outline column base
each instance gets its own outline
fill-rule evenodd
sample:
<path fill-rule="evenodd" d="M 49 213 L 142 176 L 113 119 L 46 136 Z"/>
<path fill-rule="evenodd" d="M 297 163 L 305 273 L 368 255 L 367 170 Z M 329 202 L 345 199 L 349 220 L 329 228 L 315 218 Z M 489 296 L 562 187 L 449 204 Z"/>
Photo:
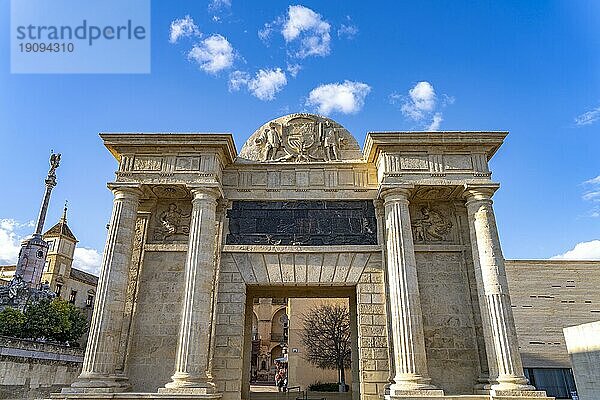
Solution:
<path fill-rule="evenodd" d="M 412 390 L 406 389 L 400 390 L 396 389 L 392 390 L 390 387 L 390 394 L 385 396 L 386 400 L 407 400 L 442 399 L 444 398 L 444 391 L 439 389 L 416 389 Z"/>
<path fill-rule="evenodd" d="M 130 386 L 128 379 L 125 375 L 93 374 L 81 374 L 70 386 L 62 389 L 61 393 L 65 394 L 76 393 L 118 393 L 130 391 Z"/>
<path fill-rule="evenodd" d="M 169 393 L 76 393 L 66 394 L 56 393 L 50 394 L 50 400 L 139 400 L 199 400 L 219 400 L 223 397 L 221 393 L 209 394 L 205 395 L 193 394 Z"/>
<path fill-rule="evenodd" d="M 163 387 L 158 389 L 158 393 L 176 393 L 187 394 L 208 395 L 216 393 L 216 386 L 205 377 L 191 374 L 190 373 L 176 372 L 171 378 L 172 380 Z"/>
<path fill-rule="evenodd" d="M 552 397 L 548 397 L 545 391 L 529 390 L 501 390 L 491 389 L 490 394 L 491 398 L 495 400 L 520 400 L 531 399 L 540 400 L 555 399 Z"/>
<path fill-rule="evenodd" d="M 158 394 L 186 394 L 200 396 L 204 397 L 205 396 L 212 398 L 214 396 L 221 397 L 221 395 L 216 393 L 214 387 L 207 388 L 205 387 L 165 387 L 161 388 L 158 388 Z"/>

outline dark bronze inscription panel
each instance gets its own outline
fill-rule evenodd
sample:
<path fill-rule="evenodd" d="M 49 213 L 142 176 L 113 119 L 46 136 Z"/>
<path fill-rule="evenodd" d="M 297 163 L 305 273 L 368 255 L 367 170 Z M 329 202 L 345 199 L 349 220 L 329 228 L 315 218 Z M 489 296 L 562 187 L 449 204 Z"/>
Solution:
<path fill-rule="evenodd" d="M 320 246 L 325 245 L 370 245 L 377 244 L 377 226 L 373 201 L 311 201 L 234 201 L 232 207 L 227 213 L 229 220 L 229 233 L 226 238 L 226 244 L 302 245 Z"/>

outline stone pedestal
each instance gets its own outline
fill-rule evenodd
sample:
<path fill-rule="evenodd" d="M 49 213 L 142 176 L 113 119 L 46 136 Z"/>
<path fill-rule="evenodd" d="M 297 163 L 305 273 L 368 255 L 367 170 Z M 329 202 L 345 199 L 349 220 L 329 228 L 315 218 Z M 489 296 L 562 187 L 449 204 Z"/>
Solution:
<path fill-rule="evenodd" d="M 443 391 L 430 384 L 427 368 L 419 290 L 417 278 L 416 262 L 409 211 L 409 188 L 396 188 L 383 191 L 382 196 L 384 200 L 386 236 L 385 236 L 388 277 L 389 283 L 389 299 L 393 349 L 393 358 L 395 371 L 392 383 L 389 388 L 391 397 L 402 396 L 406 397 L 425 396 L 443 396 Z"/>
<path fill-rule="evenodd" d="M 192 188 L 192 212 L 190 226 L 189 242 L 185 267 L 184 298 L 176 357 L 175 371 L 171 382 L 167 383 L 164 388 L 159 388 L 159 393 L 174 393 L 204 395 L 215 394 L 215 387 L 209 369 L 209 352 L 211 332 L 212 295 L 214 276 L 214 260 L 216 229 L 216 209 L 219 192 L 211 188 Z"/>
<path fill-rule="evenodd" d="M 130 185 L 120 184 L 108 186 L 114 192 L 114 202 L 97 290 L 93 315 L 81 374 L 71 387 L 63 389 L 63 393 L 87 393 L 91 392 L 106 393 L 126 391 L 129 387 L 128 380 L 124 374 L 116 372 L 120 367 L 118 354 L 125 300 L 126 296 L 129 265 L 131 259 L 136 217 L 141 193 L 138 185 Z"/>
<path fill-rule="evenodd" d="M 479 291 L 483 293 L 484 302 L 487 313 L 484 323 L 489 324 L 489 332 L 492 337 L 485 337 L 492 352 L 490 362 L 490 370 L 498 376 L 490 376 L 491 386 L 491 394 L 502 396 L 510 395 L 514 396 L 525 395 L 530 396 L 538 393 L 541 397 L 545 396 L 545 392 L 535 392 L 535 388 L 529 384 L 524 375 L 518 345 L 514 321 L 512 313 L 503 256 L 501 250 L 491 198 L 497 187 L 489 187 L 468 188 L 465 193 L 474 262 L 478 279 Z"/>

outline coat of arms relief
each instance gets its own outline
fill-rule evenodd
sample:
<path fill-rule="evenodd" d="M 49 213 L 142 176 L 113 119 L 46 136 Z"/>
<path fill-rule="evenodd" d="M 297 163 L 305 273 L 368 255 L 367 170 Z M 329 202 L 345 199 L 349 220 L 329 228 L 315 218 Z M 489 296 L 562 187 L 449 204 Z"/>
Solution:
<path fill-rule="evenodd" d="M 358 145 L 348 132 L 338 124 L 331 120 L 311 114 L 294 114 L 287 117 L 274 120 L 265 125 L 257 131 L 245 145 L 241 155 L 249 159 L 265 162 L 318 162 L 339 161 L 343 159 L 342 154 L 345 150 L 358 151 Z M 357 158 L 361 158 L 359 153 Z"/>

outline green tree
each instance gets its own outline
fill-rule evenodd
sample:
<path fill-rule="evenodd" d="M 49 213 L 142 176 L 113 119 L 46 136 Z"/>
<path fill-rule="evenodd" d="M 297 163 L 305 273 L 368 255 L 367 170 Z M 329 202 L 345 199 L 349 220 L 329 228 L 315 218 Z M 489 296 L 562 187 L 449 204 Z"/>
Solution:
<path fill-rule="evenodd" d="M 8 307 L 0 312 L 0 335 L 16 337 L 20 337 L 22 333 L 24 324 L 26 319 L 24 314 L 17 309 Z"/>
<path fill-rule="evenodd" d="M 77 341 L 83 334 L 87 327 L 87 321 L 85 315 L 75 306 L 60 298 L 57 298 L 51 301 L 44 300 L 28 305 L 25 314 L 25 322 L 22 336 L 34 339 L 43 339 L 55 341 L 62 343 L 73 342 Z"/>
<path fill-rule="evenodd" d="M 55 329 L 52 338 L 57 341 L 62 343 L 69 342 L 76 342 L 85 332 L 87 328 L 87 319 L 81 310 L 72 304 L 64 300 L 57 298 L 51 302 L 51 307 L 57 314 L 61 316 L 61 323 L 59 326 L 60 329 Z"/>

